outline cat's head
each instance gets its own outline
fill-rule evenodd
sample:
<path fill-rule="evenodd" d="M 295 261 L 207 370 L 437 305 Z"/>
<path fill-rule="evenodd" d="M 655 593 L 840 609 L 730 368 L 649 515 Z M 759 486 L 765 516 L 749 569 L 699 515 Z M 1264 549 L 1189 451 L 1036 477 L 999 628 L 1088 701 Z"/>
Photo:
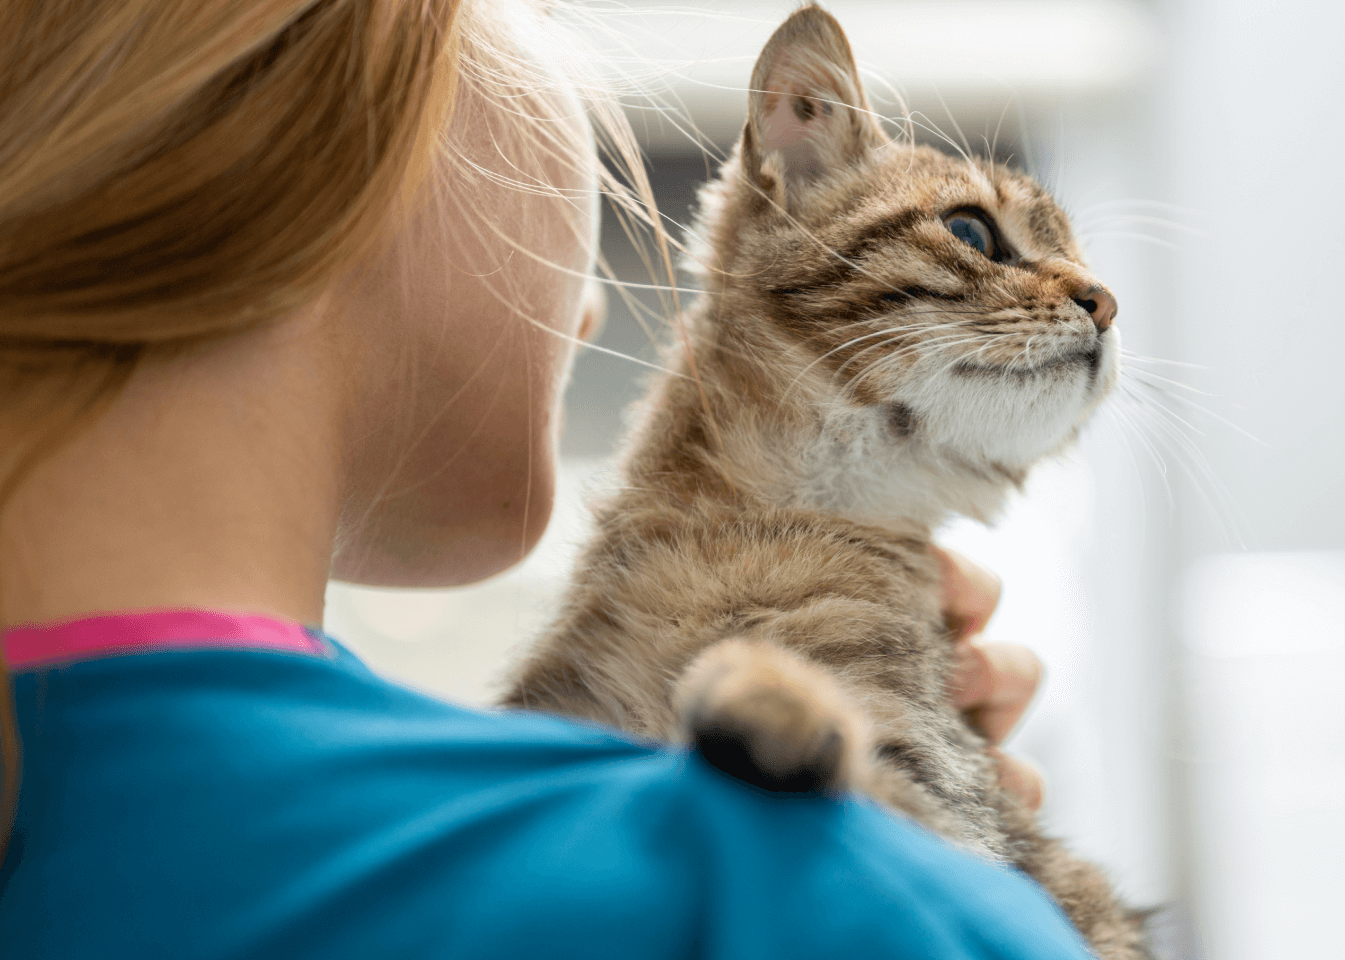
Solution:
<path fill-rule="evenodd" d="M 727 346 L 758 354 L 776 351 L 767 368 L 767 392 L 788 403 L 801 396 L 827 407 L 845 435 L 867 434 L 862 453 L 879 470 L 888 444 L 894 469 L 920 461 L 1004 485 L 1018 483 L 1031 463 L 1067 444 L 1117 380 L 1119 356 L 1115 298 L 1086 267 L 1066 217 L 1048 193 L 1027 175 L 989 160 L 951 156 L 889 137 L 870 110 L 844 33 L 832 16 L 812 5 L 796 12 L 771 37 L 754 69 L 747 121 L 741 139 L 717 180 L 703 189 L 698 229 L 700 282 L 718 295 L 716 322 Z M 950 508 L 981 516 L 995 510 L 972 503 L 950 503 Z"/>

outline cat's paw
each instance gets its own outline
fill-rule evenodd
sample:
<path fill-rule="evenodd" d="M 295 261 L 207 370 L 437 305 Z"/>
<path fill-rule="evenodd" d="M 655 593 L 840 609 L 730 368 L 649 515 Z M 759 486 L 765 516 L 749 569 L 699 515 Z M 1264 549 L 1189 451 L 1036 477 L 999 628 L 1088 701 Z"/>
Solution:
<path fill-rule="evenodd" d="M 674 692 L 674 703 L 685 737 L 712 765 L 737 778 L 767 790 L 782 792 L 835 792 L 855 785 L 865 767 L 869 740 L 865 718 L 826 671 L 773 644 L 725 641 L 703 652 L 682 675 Z"/>

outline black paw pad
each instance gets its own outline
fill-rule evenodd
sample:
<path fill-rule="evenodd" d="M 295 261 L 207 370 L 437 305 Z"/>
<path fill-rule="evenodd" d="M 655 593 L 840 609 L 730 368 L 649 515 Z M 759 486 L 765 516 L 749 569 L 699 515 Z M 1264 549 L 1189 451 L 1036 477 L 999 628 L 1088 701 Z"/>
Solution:
<path fill-rule="evenodd" d="M 838 732 L 832 732 L 809 757 L 807 762 L 781 770 L 765 770 L 750 750 L 748 735 L 720 724 L 711 723 L 694 729 L 692 740 L 694 746 L 708 763 L 723 772 L 756 787 L 772 792 L 791 793 L 813 793 L 825 791 L 835 780 L 840 762 L 842 739 Z"/>

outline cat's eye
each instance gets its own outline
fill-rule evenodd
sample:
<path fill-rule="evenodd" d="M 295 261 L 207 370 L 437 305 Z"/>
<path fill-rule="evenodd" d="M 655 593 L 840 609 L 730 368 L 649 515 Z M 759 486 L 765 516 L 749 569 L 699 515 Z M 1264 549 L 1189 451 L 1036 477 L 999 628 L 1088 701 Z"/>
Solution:
<path fill-rule="evenodd" d="M 988 259 L 995 260 L 997 256 L 994 230 L 983 215 L 978 212 L 970 210 L 958 210 L 944 217 L 944 224 L 953 235 L 982 254 Z"/>

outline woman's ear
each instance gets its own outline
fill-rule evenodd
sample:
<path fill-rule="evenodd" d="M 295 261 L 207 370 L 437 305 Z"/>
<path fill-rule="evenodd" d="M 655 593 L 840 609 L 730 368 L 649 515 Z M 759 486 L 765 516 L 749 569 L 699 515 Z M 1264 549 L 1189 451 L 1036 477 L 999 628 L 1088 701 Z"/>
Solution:
<path fill-rule="evenodd" d="M 795 12 L 777 29 L 763 49 L 752 73 L 749 113 L 742 140 L 742 162 L 744 174 L 782 207 L 791 208 L 802 191 L 834 170 L 851 165 L 886 139 L 867 102 L 847 39 L 838 22 L 820 7 L 810 5 Z"/>

